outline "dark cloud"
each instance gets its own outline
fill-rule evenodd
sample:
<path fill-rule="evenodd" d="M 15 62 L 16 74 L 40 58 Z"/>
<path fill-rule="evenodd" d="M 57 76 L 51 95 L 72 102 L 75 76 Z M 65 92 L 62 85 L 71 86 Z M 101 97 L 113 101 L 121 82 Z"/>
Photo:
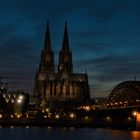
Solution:
<path fill-rule="evenodd" d="M 3 24 L 1 22 L 0 31 L 0 43 L 1 41 L 0 48 L 0 67 L 1 67 L 0 71 L 0 75 L 7 83 L 8 81 L 8 87 L 11 89 L 21 89 L 24 87 L 25 90 L 29 92 L 30 91 L 31 93 L 33 86 L 32 82 L 34 79 L 35 73 L 37 66 L 39 54 L 37 56 L 36 53 L 37 42 L 34 42 L 31 35 L 28 32 L 23 32 L 23 31 L 24 25 L 23 28 L 18 25 L 20 24 L 15 23 L 11 23 Z"/>
<path fill-rule="evenodd" d="M 114 86 L 120 82 L 126 80 L 134 80 L 135 73 L 136 74 L 138 79 L 140 78 L 139 74 L 140 66 L 139 57 L 138 55 L 134 56 L 120 56 L 110 55 L 108 56 L 107 56 L 96 58 L 89 59 L 78 62 L 75 64 L 81 69 L 89 68 L 88 69 L 89 79 L 91 86 L 95 84 L 97 86 L 92 86 L 95 87 L 91 91 L 95 96 L 100 95 L 102 90 L 102 92 L 103 94 L 107 93 L 107 90 L 109 95 L 111 88 L 112 90 Z M 103 91 L 103 90 L 106 91 L 105 93 Z"/>

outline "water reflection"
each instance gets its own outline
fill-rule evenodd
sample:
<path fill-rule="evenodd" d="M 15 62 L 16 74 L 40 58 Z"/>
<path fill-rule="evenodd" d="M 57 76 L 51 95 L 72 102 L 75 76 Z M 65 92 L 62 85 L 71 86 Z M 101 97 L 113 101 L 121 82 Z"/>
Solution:
<path fill-rule="evenodd" d="M 133 131 L 125 130 L 127 131 L 122 130 L 104 129 L 86 128 L 65 127 L 28 127 L 30 126 L 22 127 L 16 127 L 10 126 L 12 127 L 5 127 L 0 129 L 0 138 L 8 140 L 8 139 L 13 140 L 17 139 L 24 140 L 35 140 L 44 139 L 44 138 L 49 140 L 60 139 L 61 137 L 61 140 L 73 140 L 77 139 L 84 140 L 140 140 L 140 132 L 138 131 Z"/>
<path fill-rule="evenodd" d="M 26 126 L 26 128 L 29 128 L 31 126 Z"/>
<path fill-rule="evenodd" d="M 138 131 L 133 131 L 132 130 L 131 135 L 132 140 L 134 139 L 135 140 L 140 140 L 140 132 Z"/>
<path fill-rule="evenodd" d="M 9 127 L 13 129 L 14 127 L 15 126 L 11 126 Z"/>

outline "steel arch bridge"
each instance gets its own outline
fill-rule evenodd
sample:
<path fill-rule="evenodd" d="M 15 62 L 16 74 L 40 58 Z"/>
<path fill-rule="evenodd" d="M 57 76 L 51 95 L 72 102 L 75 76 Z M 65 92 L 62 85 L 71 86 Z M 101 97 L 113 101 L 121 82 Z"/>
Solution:
<path fill-rule="evenodd" d="M 106 106 L 111 107 L 124 107 L 128 106 L 139 105 L 140 103 L 140 81 L 125 81 L 119 84 L 114 88 L 109 96 L 107 101 Z"/>

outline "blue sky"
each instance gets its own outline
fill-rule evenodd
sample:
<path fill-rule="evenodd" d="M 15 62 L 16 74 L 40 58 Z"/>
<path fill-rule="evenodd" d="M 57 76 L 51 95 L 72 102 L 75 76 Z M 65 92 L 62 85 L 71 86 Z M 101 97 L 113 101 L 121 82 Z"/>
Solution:
<path fill-rule="evenodd" d="M 66 0 L 6 0 L 4 1 L 0 1 L 0 70 L 0 76 L 3 77 L 3 80 L 8 82 L 9 89 L 23 89 L 26 91 L 31 93 L 33 88 L 35 75 L 40 59 L 40 54 L 43 47 L 46 24 L 47 19 L 49 18 L 51 35 L 51 42 L 55 55 L 55 64 L 57 67 L 58 61 L 58 54 L 62 44 L 62 41 L 65 21 L 68 21 L 68 27 L 70 47 L 73 53 L 74 71 L 82 73 L 86 70 L 88 73 L 91 92 L 91 96 L 108 96 L 112 89 L 119 83 L 126 80 L 134 80 L 134 76 L 136 73 L 138 81 L 140 77 L 139 73 L 140 69 L 140 7 L 140 0 Z"/>

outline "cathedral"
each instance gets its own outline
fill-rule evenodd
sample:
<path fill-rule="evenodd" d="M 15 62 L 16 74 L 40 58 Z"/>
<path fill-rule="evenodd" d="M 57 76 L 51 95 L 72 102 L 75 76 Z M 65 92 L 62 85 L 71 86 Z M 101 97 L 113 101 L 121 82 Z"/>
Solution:
<path fill-rule="evenodd" d="M 88 81 L 88 76 L 85 72 L 85 74 L 75 73 L 73 72 L 73 68 L 72 53 L 69 46 L 68 32 L 67 27 L 67 23 L 65 23 L 64 35 L 63 38 L 62 47 L 59 53 L 59 60 L 57 68 L 57 71 L 55 71 L 54 57 L 54 53 L 51 47 L 51 41 L 50 36 L 49 25 L 47 22 L 47 27 L 45 36 L 44 47 L 41 53 L 41 58 L 39 66 L 39 68 L 36 74 L 35 81 L 34 95 L 41 98 L 41 99 L 45 99 L 47 102 L 56 101 L 56 100 L 61 101 L 66 101 L 70 100 L 79 101 L 89 101 L 90 99 L 90 91 Z"/>

